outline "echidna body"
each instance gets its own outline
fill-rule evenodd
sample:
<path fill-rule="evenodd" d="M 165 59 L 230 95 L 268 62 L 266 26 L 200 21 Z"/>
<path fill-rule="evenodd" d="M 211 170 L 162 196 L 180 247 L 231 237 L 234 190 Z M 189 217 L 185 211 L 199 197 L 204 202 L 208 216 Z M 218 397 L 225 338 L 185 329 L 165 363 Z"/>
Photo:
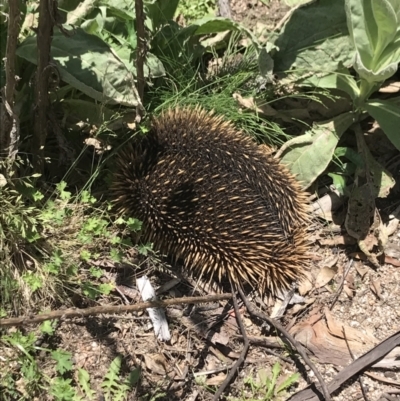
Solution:
<path fill-rule="evenodd" d="M 186 269 L 200 276 L 204 274 L 220 280 L 225 277 L 240 285 L 246 282 L 263 292 L 268 289 L 274 293 L 289 286 L 291 282 L 302 277 L 304 273 L 307 247 L 306 225 L 308 221 L 305 195 L 299 185 L 286 169 L 230 123 L 204 110 L 183 108 L 165 112 L 153 121 L 150 132 L 129 144 L 118 156 L 113 185 L 113 191 L 119 211 L 143 221 L 143 240 L 152 242 L 157 250 L 182 260 Z"/>

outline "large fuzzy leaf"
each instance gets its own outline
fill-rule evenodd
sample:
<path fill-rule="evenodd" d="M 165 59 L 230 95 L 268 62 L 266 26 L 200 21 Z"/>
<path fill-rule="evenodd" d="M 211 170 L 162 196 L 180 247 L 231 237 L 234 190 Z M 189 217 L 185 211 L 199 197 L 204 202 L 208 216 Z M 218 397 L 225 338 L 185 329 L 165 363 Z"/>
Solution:
<path fill-rule="evenodd" d="M 281 162 L 287 166 L 305 188 L 309 187 L 325 170 L 331 161 L 338 142 L 341 136 L 350 126 L 353 122 L 354 117 L 353 113 L 349 112 L 340 115 L 324 123 L 314 124 L 313 128 L 301 136 L 288 141 L 284 146 L 285 150 L 282 157 Z"/>
<path fill-rule="evenodd" d="M 133 75 L 121 60 L 103 40 L 96 36 L 87 33 L 80 28 L 69 32 L 71 36 L 66 36 L 57 30 L 54 34 L 51 47 L 51 57 L 56 65 L 62 80 L 94 99 L 101 102 L 113 104 L 119 104 L 131 107 L 136 106 L 139 102 Z M 17 55 L 37 65 L 37 39 L 33 36 L 26 39 L 17 50 Z"/>
<path fill-rule="evenodd" d="M 396 104 L 389 101 L 375 99 L 377 100 L 369 100 L 365 105 L 366 109 L 373 118 L 375 118 L 387 136 L 396 148 L 400 150 L 400 107 Z"/>
<path fill-rule="evenodd" d="M 347 66 L 351 64 L 354 56 L 354 49 L 349 38 L 344 7 L 344 0 L 320 0 L 303 6 L 295 10 L 275 43 L 279 50 L 274 59 L 276 72 L 287 71 L 294 67 L 305 72 L 312 71 L 320 71 L 333 72 L 342 64 Z"/>

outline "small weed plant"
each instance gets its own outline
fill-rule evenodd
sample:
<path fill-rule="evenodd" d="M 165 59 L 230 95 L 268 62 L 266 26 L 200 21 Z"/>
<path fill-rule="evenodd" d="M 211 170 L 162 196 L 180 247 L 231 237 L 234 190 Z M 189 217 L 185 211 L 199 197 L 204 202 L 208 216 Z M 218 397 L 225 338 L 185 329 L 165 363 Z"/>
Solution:
<path fill-rule="evenodd" d="M 0 339 L 0 345 L 5 355 L 10 357 L 0 363 L 2 374 L 0 378 L 0 389 L 3 401 L 12 401 L 16 400 L 27 401 L 32 399 L 36 396 L 42 394 L 45 389 L 56 401 L 84 401 L 96 399 L 96 393 L 91 386 L 89 373 L 84 368 L 79 368 L 75 371 L 71 353 L 60 349 L 52 350 L 36 346 L 37 337 L 32 333 L 24 336 L 19 330 L 11 334 L 3 335 Z M 133 369 L 126 378 L 121 378 L 121 368 L 122 358 L 118 355 L 111 363 L 108 370 L 101 382 L 101 387 L 105 401 L 122 401 L 126 399 L 128 392 L 136 386 L 140 378 L 140 368 Z M 42 366 L 35 356 L 39 351 L 48 356 L 51 361 L 51 368 Z M 52 332 L 52 323 L 44 322 L 41 328 L 42 334 L 48 334 Z"/>
<path fill-rule="evenodd" d="M 276 401 L 283 400 L 287 390 L 298 381 L 300 375 L 296 373 L 288 375 L 282 375 L 282 368 L 278 361 L 274 365 L 270 373 L 264 368 L 258 371 L 258 378 L 249 377 L 245 379 L 245 383 L 248 387 L 250 391 L 250 395 L 243 395 L 239 398 L 232 398 L 231 401 Z"/>

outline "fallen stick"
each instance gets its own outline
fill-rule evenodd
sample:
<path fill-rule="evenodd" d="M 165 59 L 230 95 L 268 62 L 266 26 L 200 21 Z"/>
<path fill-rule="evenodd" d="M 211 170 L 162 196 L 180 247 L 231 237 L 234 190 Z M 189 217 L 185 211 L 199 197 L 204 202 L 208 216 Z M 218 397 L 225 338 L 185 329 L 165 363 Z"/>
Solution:
<path fill-rule="evenodd" d="M 75 308 L 60 310 L 29 316 L 25 316 L 14 318 L 0 319 L 0 327 L 18 326 L 39 323 L 48 320 L 61 319 L 76 317 L 82 317 L 100 314 L 121 313 L 131 312 L 144 310 L 148 308 L 152 308 L 157 307 L 161 308 L 173 305 L 188 304 L 193 304 L 227 300 L 231 298 L 233 294 L 218 294 L 214 295 L 193 297 L 186 297 L 171 299 L 160 301 L 155 301 L 133 304 L 135 305 L 100 306 L 87 308 L 83 309 Z"/>
<path fill-rule="evenodd" d="M 400 331 L 398 332 L 382 342 L 362 356 L 353 362 L 340 372 L 327 386 L 330 393 L 332 393 L 340 388 L 341 385 L 354 376 L 360 373 L 365 369 L 370 367 L 385 356 L 387 354 L 394 348 L 400 345 Z M 319 390 L 314 385 L 295 394 L 286 401 L 317 401 L 323 399 Z"/>

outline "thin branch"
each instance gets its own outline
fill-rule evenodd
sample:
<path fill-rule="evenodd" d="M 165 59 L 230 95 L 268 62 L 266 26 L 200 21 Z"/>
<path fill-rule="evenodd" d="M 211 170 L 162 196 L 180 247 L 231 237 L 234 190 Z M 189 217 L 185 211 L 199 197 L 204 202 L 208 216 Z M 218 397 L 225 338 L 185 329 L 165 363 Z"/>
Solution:
<path fill-rule="evenodd" d="M 346 332 L 344 326 L 342 326 L 342 331 L 346 345 L 353 362 L 354 362 L 355 358 L 347 338 Z M 364 400 L 367 401 L 369 400 L 367 393 L 367 391 L 363 383 L 363 381 L 361 375 L 358 378 Z"/>
<path fill-rule="evenodd" d="M 39 18 L 37 34 L 38 64 L 36 74 L 36 92 L 35 107 L 34 128 L 33 145 L 34 167 L 36 171 L 41 173 L 43 169 L 44 151 L 45 142 L 48 130 L 48 119 L 47 114 L 49 105 L 48 86 L 49 85 L 51 40 L 52 42 L 53 29 L 55 22 L 54 18 L 57 6 L 54 0 L 40 0 L 39 7 Z"/>
<path fill-rule="evenodd" d="M 232 291 L 232 299 L 235 312 L 235 316 L 239 326 L 243 339 L 244 343 L 242 351 L 239 357 L 235 363 L 231 367 L 229 373 L 218 389 L 213 398 L 214 401 L 219 401 L 223 393 L 238 372 L 239 368 L 244 362 L 250 345 L 246 330 L 241 317 L 236 295 L 234 285 L 231 285 Z"/>
<path fill-rule="evenodd" d="M 348 264 L 343 274 L 341 282 L 333 300 L 329 308 L 329 310 L 332 310 L 338 299 L 343 289 L 345 280 L 346 280 L 348 274 L 353 263 L 353 259 L 349 260 Z"/>
<path fill-rule="evenodd" d="M 331 399 L 329 391 L 326 384 L 317 368 L 310 359 L 302 345 L 284 328 L 276 321 L 268 316 L 264 313 L 256 309 L 247 299 L 242 290 L 239 287 L 238 290 L 250 314 L 255 316 L 266 321 L 282 334 L 291 344 L 296 351 L 300 354 L 304 361 L 310 368 L 314 373 L 318 380 L 321 386 L 321 389 L 326 401 L 330 401 Z"/>
<path fill-rule="evenodd" d="M 144 64 L 146 57 L 146 37 L 144 23 L 145 20 L 143 8 L 143 0 L 135 0 L 136 23 L 137 37 L 136 61 L 137 85 L 137 89 L 139 97 L 139 101 L 136 110 L 137 116 L 136 118 L 140 121 L 143 114 L 143 102 L 145 81 L 144 74 Z"/>
<path fill-rule="evenodd" d="M 0 153 L 0 157 L 8 157 L 11 161 L 14 160 L 18 151 L 19 135 L 19 121 L 14 110 L 14 99 L 16 83 L 16 71 L 15 67 L 16 55 L 16 51 L 18 43 L 18 38 L 20 31 L 20 10 L 18 1 L 9 1 L 8 25 L 7 32 L 7 41 L 5 59 L 5 66 L 6 84 L 5 84 L 3 101 L 1 113 L 0 130 L 0 148 L 7 151 L 6 155 Z"/>
<path fill-rule="evenodd" d="M 329 390 L 332 393 L 338 390 L 340 386 L 353 377 L 359 374 L 364 370 L 372 366 L 396 347 L 400 345 L 400 331 L 399 331 L 379 344 L 375 347 L 357 359 L 338 373 L 331 381 L 328 385 Z M 302 390 L 290 397 L 287 401 L 316 401 L 320 399 L 315 388 L 311 387 Z"/>
<path fill-rule="evenodd" d="M 173 299 L 169 299 L 162 301 L 155 301 L 140 303 L 132 305 L 124 305 L 100 306 L 82 309 L 74 308 L 54 311 L 37 315 L 20 317 L 16 318 L 0 319 L 0 327 L 5 327 L 25 325 L 39 323 L 47 320 L 62 319 L 76 317 L 82 317 L 100 314 L 117 314 L 144 310 L 148 308 L 160 307 L 161 308 L 173 305 L 188 304 L 193 304 L 226 300 L 230 299 L 233 295 L 229 294 L 217 294 L 217 295 L 194 297 L 185 297 Z"/>

